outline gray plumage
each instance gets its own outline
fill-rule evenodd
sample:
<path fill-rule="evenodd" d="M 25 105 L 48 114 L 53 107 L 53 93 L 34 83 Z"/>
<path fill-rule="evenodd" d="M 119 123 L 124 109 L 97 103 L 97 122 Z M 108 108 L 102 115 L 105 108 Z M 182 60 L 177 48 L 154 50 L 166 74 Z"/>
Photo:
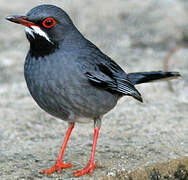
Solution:
<path fill-rule="evenodd" d="M 58 23 L 55 28 L 48 30 L 50 29 L 41 28 L 48 36 L 52 44 L 36 33 L 34 38 L 28 33 L 26 33 L 31 45 L 26 59 L 24 71 L 26 81 L 30 92 L 32 96 L 41 108 L 47 112 L 59 118 L 70 122 L 83 121 L 82 119 L 94 119 L 103 115 L 113 108 L 116 104 L 120 97 L 126 95 L 131 96 L 142 102 L 142 99 L 140 94 L 134 86 L 135 82 L 135 79 L 143 79 L 139 73 L 135 74 L 130 74 L 130 77 L 124 72 L 120 66 L 99 50 L 96 46 L 86 39 L 81 34 L 74 25 L 68 16 L 63 10 L 51 5 L 43 5 L 31 10 L 27 15 L 28 19 L 35 23 L 44 17 L 54 17 Z M 147 74 L 146 76 L 152 78 L 151 74 Z M 49 48 L 51 51 L 44 51 Z"/>
<path fill-rule="evenodd" d="M 176 72 L 164 72 L 160 71 L 154 72 L 139 72 L 126 74 L 121 67 L 117 64 L 109 57 L 102 52 L 92 43 L 85 38 L 76 28 L 67 14 L 61 9 L 52 5 L 42 5 L 34 8 L 28 12 L 26 16 L 7 16 L 8 20 L 24 25 L 27 38 L 30 43 L 30 48 L 27 55 L 24 67 L 24 74 L 29 91 L 36 102 L 43 110 L 56 117 L 69 122 L 69 127 L 65 139 L 58 157 L 54 165 L 49 169 L 42 170 L 41 173 L 49 175 L 56 171 L 61 172 L 62 168 L 67 168 L 73 166 L 69 163 L 65 164 L 62 160 L 65 149 L 70 135 L 74 127 L 75 122 L 83 122 L 94 121 L 94 127 L 95 127 L 92 151 L 90 159 L 86 167 L 79 171 L 75 171 L 75 178 L 88 173 L 92 175 L 93 169 L 97 167 L 94 162 L 95 150 L 98 136 L 101 124 L 101 117 L 115 106 L 120 98 L 124 96 L 130 96 L 142 102 L 142 97 L 134 85 L 152 81 L 177 78 L 180 74 Z"/>

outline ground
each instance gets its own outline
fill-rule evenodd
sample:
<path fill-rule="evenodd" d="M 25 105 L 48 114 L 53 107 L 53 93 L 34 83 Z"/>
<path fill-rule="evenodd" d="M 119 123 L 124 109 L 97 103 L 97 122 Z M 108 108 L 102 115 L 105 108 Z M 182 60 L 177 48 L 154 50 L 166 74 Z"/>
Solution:
<path fill-rule="evenodd" d="M 39 174 L 40 170 L 52 166 L 57 156 L 67 129 L 66 122 L 56 119 L 39 109 L 27 90 L 23 75 L 23 64 L 29 45 L 25 37 L 23 27 L 9 22 L 4 19 L 5 16 L 15 14 L 24 14 L 33 7 L 39 4 L 48 3 L 58 5 L 67 11 L 75 24 L 81 32 L 104 52 L 117 62 L 126 72 L 159 70 L 163 70 L 163 61 L 169 50 L 180 44 L 186 45 L 188 37 L 187 29 L 188 23 L 188 3 L 184 0 L 147 0 L 143 1 L 135 0 L 97 0 L 93 1 L 87 0 L 71 0 L 67 1 L 43 0 L 38 1 L 26 0 L 0 0 L 0 179 L 4 180 L 23 179 L 73 179 L 72 169 L 79 170 L 85 166 L 89 158 L 92 144 L 93 132 L 93 124 L 76 124 L 65 153 L 64 160 L 73 164 L 73 168 L 64 170 L 61 174 L 55 174 L 47 176 Z M 79 179 L 122 179 L 145 180 L 166 179 L 170 180 L 177 179 L 188 180 L 188 59 L 188 50 L 185 45 L 173 55 L 168 68 L 173 71 L 179 71 L 183 77 L 172 82 L 174 92 L 170 91 L 166 82 L 147 84 L 137 86 L 143 97 L 145 103 L 140 103 L 129 97 L 124 97 L 113 110 L 104 116 L 96 152 L 96 162 L 98 167 L 91 178 L 87 175 Z"/>

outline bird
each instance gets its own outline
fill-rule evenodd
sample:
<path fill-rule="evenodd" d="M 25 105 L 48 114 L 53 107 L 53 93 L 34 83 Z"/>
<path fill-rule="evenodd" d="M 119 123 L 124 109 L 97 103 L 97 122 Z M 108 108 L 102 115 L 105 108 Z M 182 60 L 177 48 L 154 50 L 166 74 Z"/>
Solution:
<path fill-rule="evenodd" d="M 94 160 L 97 141 L 101 125 L 101 121 L 104 114 L 105 114 L 115 107 L 119 99 L 125 96 L 130 96 L 139 101 L 144 102 L 140 93 L 134 85 L 161 80 L 171 79 L 175 79 L 180 76 L 180 72 L 170 72 L 158 71 L 127 73 L 113 60 L 105 54 L 96 46 L 90 41 L 84 37 L 76 27 L 67 13 L 61 8 L 54 5 L 47 4 L 43 4 L 33 8 L 25 15 L 15 15 L 7 16 L 6 19 L 12 22 L 25 26 L 25 33 L 30 45 L 25 61 L 24 68 L 24 75 L 29 92 L 40 108 L 51 115 L 68 123 L 68 129 L 58 157 L 54 164 L 51 168 L 42 170 L 41 173 L 49 175 L 55 172 L 60 172 L 65 168 L 70 168 L 73 164 L 63 162 L 63 157 L 66 147 L 68 141 L 72 131 L 76 123 L 81 123 L 94 122 L 94 131 L 93 144 L 90 159 L 84 169 L 74 171 L 74 177 L 79 177 L 87 174 L 92 175 L 96 167 L 95 158 Z"/>

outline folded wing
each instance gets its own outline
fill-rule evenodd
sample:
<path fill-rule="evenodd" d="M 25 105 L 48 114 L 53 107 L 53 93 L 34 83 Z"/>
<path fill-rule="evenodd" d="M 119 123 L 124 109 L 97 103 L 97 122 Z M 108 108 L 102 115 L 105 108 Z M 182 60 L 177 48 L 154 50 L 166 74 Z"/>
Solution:
<path fill-rule="evenodd" d="M 130 80 L 129 79 L 127 75 L 121 68 L 121 67 L 112 60 L 107 56 L 100 51 L 99 50 L 95 51 L 94 51 L 87 56 L 82 56 L 79 58 L 82 62 L 82 66 L 83 70 L 89 81 L 93 85 L 111 92 L 118 93 L 122 96 L 124 95 L 131 96 L 138 100 L 142 102 L 142 98 L 141 95 Z"/>

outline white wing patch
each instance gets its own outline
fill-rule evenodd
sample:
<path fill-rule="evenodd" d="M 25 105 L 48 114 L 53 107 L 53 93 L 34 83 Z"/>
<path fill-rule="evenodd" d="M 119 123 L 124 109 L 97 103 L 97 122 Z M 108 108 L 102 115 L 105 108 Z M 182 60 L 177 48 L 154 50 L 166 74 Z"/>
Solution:
<path fill-rule="evenodd" d="M 35 35 L 33 34 L 37 34 L 43 37 L 48 41 L 53 44 L 53 43 L 49 38 L 47 34 L 43 31 L 42 31 L 40 27 L 36 26 L 32 25 L 34 26 L 31 26 L 31 28 L 27 27 L 25 27 L 25 32 L 29 34 L 34 38 L 35 38 Z"/>

